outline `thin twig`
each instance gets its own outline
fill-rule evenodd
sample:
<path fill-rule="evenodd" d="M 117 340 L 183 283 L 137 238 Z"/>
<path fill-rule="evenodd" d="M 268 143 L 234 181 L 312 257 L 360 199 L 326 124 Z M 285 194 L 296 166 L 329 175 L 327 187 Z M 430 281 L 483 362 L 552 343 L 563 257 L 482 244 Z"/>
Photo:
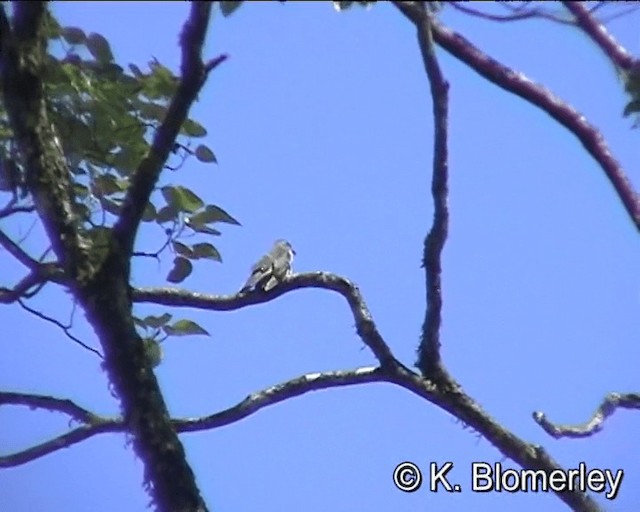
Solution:
<path fill-rule="evenodd" d="M 627 409 L 640 410 L 640 393 L 609 393 L 605 398 L 589 420 L 583 424 L 579 425 L 569 425 L 555 424 L 549 421 L 544 413 L 537 411 L 533 413 L 533 420 L 551 436 L 557 439 L 562 437 L 575 438 L 583 438 L 591 436 L 603 429 L 605 420 L 614 414 L 617 409 Z"/>
<path fill-rule="evenodd" d="M 509 22 L 536 19 L 547 19 L 558 23 L 570 25 L 574 24 L 572 20 L 563 18 L 562 17 L 538 8 L 530 8 L 526 10 L 522 8 L 517 9 L 511 6 L 508 6 L 501 3 L 500 5 L 505 8 L 513 9 L 512 14 L 502 15 L 491 14 L 466 6 L 467 2 L 463 2 L 455 1 L 448 4 L 461 12 L 472 16 L 491 21 L 502 22 Z"/>
<path fill-rule="evenodd" d="M 60 328 L 64 332 L 67 337 L 85 349 L 97 355 L 103 360 L 103 356 L 99 351 L 89 346 L 71 333 L 70 331 L 71 325 L 66 326 L 59 321 L 40 312 L 26 305 L 21 299 L 17 299 L 17 301 L 23 309 L 43 320 L 53 324 Z"/>

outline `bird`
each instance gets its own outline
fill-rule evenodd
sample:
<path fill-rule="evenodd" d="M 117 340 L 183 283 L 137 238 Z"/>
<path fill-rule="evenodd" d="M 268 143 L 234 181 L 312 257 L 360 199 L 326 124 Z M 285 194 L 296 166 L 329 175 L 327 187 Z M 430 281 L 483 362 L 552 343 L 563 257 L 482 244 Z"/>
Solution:
<path fill-rule="evenodd" d="M 254 264 L 251 270 L 251 274 L 246 282 L 239 292 L 241 293 L 246 292 L 252 289 L 261 289 L 265 291 L 269 291 L 286 278 L 291 272 L 291 267 L 293 258 L 296 253 L 291 244 L 287 240 L 279 239 L 274 244 L 270 251 Z"/>

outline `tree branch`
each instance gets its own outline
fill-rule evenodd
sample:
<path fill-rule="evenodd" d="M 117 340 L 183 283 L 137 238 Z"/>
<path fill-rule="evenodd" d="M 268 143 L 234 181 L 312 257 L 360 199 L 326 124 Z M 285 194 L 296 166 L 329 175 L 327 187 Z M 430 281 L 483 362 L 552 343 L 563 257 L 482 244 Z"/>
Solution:
<path fill-rule="evenodd" d="M 307 374 L 252 394 L 234 406 L 202 418 L 171 420 L 176 431 L 182 433 L 206 430 L 228 425 L 246 418 L 263 408 L 312 391 L 375 382 L 388 382 L 399 386 L 439 406 L 478 431 L 504 455 L 527 469 L 542 470 L 548 473 L 562 469 L 541 447 L 526 443 L 497 423 L 457 386 L 442 387 L 422 377 L 396 361 L 385 368 L 365 367 L 352 370 Z M 106 419 L 89 412 L 70 401 L 37 395 L 28 395 L 16 393 L 0 393 L 0 404 L 19 404 L 63 412 L 87 424 L 68 433 L 26 450 L 6 456 L 0 456 L 0 467 L 11 467 L 20 465 L 98 434 L 108 432 L 123 432 L 127 430 L 122 419 Z M 556 494 L 576 511 L 599 511 L 599 506 L 587 495 L 577 490 Z"/>
<path fill-rule="evenodd" d="M 201 55 L 212 6 L 212 2 L 193 2 L 181 35 L 182 57 L 181 69 L 182 77 L 163 122 L 156 133 L 149 152 L 135 172 L 125 197 L 122 211 L 111 233 L 108 251 L 91 277 L 76 286 L 75 294 L 100 340 L 105 360 L 103 365 L 120 400 L 125 423 L 133 437 L 133 447 L 144 464 L 144 484 L 149 491 L 156 507 L 162 512 L 184 511 L 205 512 L 207 508 L 181 442 L 170 420 L 165 400 L 145 349 L 145 345 L 134 325 L 129 285 L 132 249 L 141 218 L 168 155 L 190 107 L 203 84 L 208 72 L 224 59 L 219 58 L 206 65 L 202 63 Z"/>
<path fill-rule="evenodd" d="M 439 406 L 478 432 L 504 455 L 525 469 L 541 470 L 548 474 L 556 470 L 564 471 L 560 465 L 541 447 L 537 445 L 526 443 L 493 419 L 470 397 L 464 393 L 460 386 L 444 374 L 440 377 L 436 386 L 431 382 L 403 367 L 397 366 L 390 377 L 391 381 Z M 573 510 L 583 512 L 594 512 L 601 511 L 600 507 L 589 495 L 578 490 L 562 492 L 555 492 L 557 496 Z"/>
<path fill-rule="evenodd" d="M 81 423 L 92 424 L 103 420 L 98 416 L 68 399 L 62 399 L 46 395 L 9 392 L 0 392 L 0 406 L 5 405 L 21 405 L 29 407 L 31 409 L 45 409 L 52 412 L 59 412 L 68 415 L 74 420 Z"/>
<path fill-rule="evenodd" d="M 68 415 L 74 420 L 85 424 L 78 428 L 22 451 L 0 457 L 0 468 L 15 467 L 29 462 L 61 449 L 69 447 L 95 435 L 106 432 L 117 432 L 124 431 L 124 425 L 121 419 L 108 419 L 100 417 L 76 404 L 70 400 L 41 395 L 7 392 L 0 392 L 0 405 L 23 405 L 33 409 L 44 409 L 54 412 L 58 412 Z"/>
<path fill-rule="evenodd" d="M 171 288 L 141 288 L 132 290 L 133 302 L 150 302 L 167 306 L 186 307 L 215 311 L 230 311 L 272 300 L 292 290 L 304 288 L 320 288 L 334 291 L 344 296 L 350 306 L 360 337 L 381 363 L 380 380 L 396 384 L 410 391 L 447 411 L 477 431 L 491 443 L 504 455 L 526 469 L 543 470 L 548 473 L 562 469 L 542 448 L 525 442 L 493 420 L 442 368 L 436 380 L 426 379 L 407 368 L 395 358 L 381 336 L 356 287 L 346 279 L 330 273 L 316 272 L 294 275 L 268 292 L 254 292 L 243 294 L 220 296 L 197 293 Z M 599 511 L 599 507 L 587 494 L 576 492 L 558 493 L 559 498 L 578 511 Z"/>
<path fill-rule="evenodd" d="M 583 4 L 583 2 L 569 1 L 563 1 L 564 6 L 568 9 L 575 18 L 577 24 L 601 49 L 604 52 L 614 65 L 623 70 L 630 70 L 637 61 L 627 51 L 623 46 L 619 44 L 611 34 L 607 31 L 606 27 L 595 18 Z"/>
<path fill-rule="evenodd" d="M 19 282 L 15 287 L 11 289 L 0 287 L 0 303 L 12 303 L 22 297 L 30 297 L 36 294 L 30 290 L 36 286 L 36 291 L 49 281 L 61 284 L 67 284 L 68 281 L 59 267 L 56 263 L 42 263 Z"/>
<path fill-rule="evenodd" d="M 352 370 L 307 374 L 251 394 L 236 405 L 227 409 L 202 418 L 190 419 L 173 419 L 172 423 L 177 432 L 193 432 L 213 429 L 239 421 L 270 405 L 274 405 L 288 399 L 316 390 L 382 381 L 384 377 L 380 368 L 365 367 Z M 32 461 L 58 450 L 69 447 L 93 436 L 104 433 L 114 433 L 127 431 L 124 421 L 120 418 L 111 419 L 98 416 L 79 406 L 72 401 L 48 396 L 6 392 L 0 392 L 0 405 L 23 405 L 33 408 L 39 408 L 66 414 L 75 420 L 84 423 L 81 427 L 22 451 L 0 457 L 0 468 L 18 466 Z"/>
<path fill-rule="evenodd" d="M 347 279 L 330 273 L 322 272 L 294 274 L 285 281 L 267 292 L 257 291 L 241 294 L 223 296 L 197 293 L 168 287 L 158 288 L 137 288 L 132 290 L 132 298 L 134 302 L 150 302 L 163 305 L 183 307 L 190 307 L 215 311 L 230 311 L 257 304 L 268 302 L 294 289 L 311 288 L 319 288 L 334 291 L 343 296 L 348 303 L 355 321 L 357 332 L 362 340 L 372 351 L 382 366 L 392 364 L 395 360 L 388 346 L 379 332 L 373 320 L 372 316 L 357 287 Z"/>
<path fill-rule="evenodd" d="M 486 13 L 464 5 L 468 2 L 453 1 L 448 3 L 454 8 L 471 16 L 487 20 L 499 22 L 509 22 L 542 18 L 563 24 L 573 25 L 572 21 L 563 18 L 550 12 L 537 8 L 520 9 L 507 15 L 497 15 Z"/>
<path fill-rule="evenodd" d="M 193 432 L 217 428 L 234 423 L 251 415 L 268 406 L 277 404 L 291 398 L 297 397 L 312 391 L 377 382 L 383 382 L 388 380 L 383 369 L 374 367 L 362 367 L 358 369 L 306 374 L 249 395 L 239 403 L 227 409 L 205 417 L 194 419 L 178 419 L 173 421 L 178 432 Z"/>
<path fill-rule="evenodd" d="M 565 127 L 578 138 L 588 152 L 598 163 L 613 186 L 637 229 L 640 230 L 640 197 L 629 181 L 623 169 L 613 156 L 600 132 L 587 122 L 586 118 L 543 86 L 534 83 L 522 74 L 506 66 L 484 53 L 461 35 L 433 20 L 432 27 L 434 41 L 454 56 L 465 63 L 483 77 L 502 88 L 521 97 L 544 111 Z M 394 4 L 410 21 L 419 26 L 425 15 L 416 2 L 399 1 L 395 0 Z"/>
<path fill-rule="evenodd" d="M 30 256 L 17 244 L 12 240 L 0 229 L 0 245 L 6 249 L 13 257 L 19 261 L 25 266 L 31 270 L 37 269 L 40 265 L 37 261 Z"/>
<path fill-rule="evenodd" d="M 46 38 L 43 33 L 43 21 L 46 11 L 46 3 L 33 1 L 16 3 L 13 7 L 13 30 L 6 15 L 4 7 L 0 7 L 0 61 L 4 102 L 26 174 L 26 185 L 32 195 L 35 206 L 53 248 L 66 273 L 72 277 L 89 271 L 86 244 L 81 235 L 73 210 L 73 195 L 70 176 L 56 130 L 48 115 L 47 101 L 41 76 L 45 64 Z"/>
<path fill-rule="evenodd" d="M 31 272 L 26 276 L 13 288 L 0 287 L 0 303 L 9 304 L 14 302 L 26 295 L 28 291 L 35 286 L 37 286 L 43 282 L 43 280 L 37 272 Z"/>
<path fill-rule="evenodd" d="M 602 430 L 606 419 L 611 416 L 619 408 L 640 410 L 640 393 L 610 393 L 604 399 L 593 415 L 590 420 L 581 425 L 569 425 L 555 424 L 549 421 L 544 413 L 537 411 L 533 413 L 533 419 L 539 425 L 551 436 L 557 439 L 562 437 L 577 438 L 583 438 L 591 436 Z"/>
<path fill-rule="evenodd" d="M 35 207 L 32 205 L 22 205 L 14 206 L 10 205 L 6 206 L 0 210 L 0 219 L 10 216 L 16 213 L 29 213 L 34 211 Z"/>
<path fill-rule="evenodd" d="M 434 135 L 434 146 L 431 191 L 434 203 L 434 213 L 431 230 L 425 238 L 422 265 L 425 269 L 426 289 L 426 309 L 418 355 L 417 365 L 425 376 L 436 377 L 441 368 L 440 337 L 442 302 L 441 276 L 442 272 L 441 257 L 448 233 L 449 212 L 447 203 L 448 199 L 448 93 L 449 83 L 445 80 L 436 56 L 431 28 L 432 17 L 425 8 L 422 20 L 417 26 L 417 37 L 430 87 L 433 109 Z"/>
<path fill-rule="evenodd" d="M 204 84 L 209 72 L 226 59 L 225 55 L 217 57 L 205 65 L 202 60 L 201 54 L 209 22 L 212 2 L 193 2 L 191 6 L 191 13 L 184 26 L 181 38 L 182 55 L 180 83 L 167 111 L 166 117 L 158 129 L 148 153 L 134 173 L 124 201 L 120 216 L 114 227 L 114 231 L 122 249 L 128 256 L 132 253 L 137 230 L 153 189 L 158 180 L 164 165 L 174 145 L 180 129 L 187 117 L 190 108 Z"/>

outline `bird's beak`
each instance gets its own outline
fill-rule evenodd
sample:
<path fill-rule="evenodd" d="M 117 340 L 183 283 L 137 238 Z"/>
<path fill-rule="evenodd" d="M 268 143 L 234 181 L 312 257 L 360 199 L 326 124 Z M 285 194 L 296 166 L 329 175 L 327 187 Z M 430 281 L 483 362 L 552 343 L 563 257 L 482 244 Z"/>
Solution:
<path fill-rule="evenodd" d="M 291 250 L 294 256 L 295 255 L 298 254 L 296 252 L 292 247 Z"/>

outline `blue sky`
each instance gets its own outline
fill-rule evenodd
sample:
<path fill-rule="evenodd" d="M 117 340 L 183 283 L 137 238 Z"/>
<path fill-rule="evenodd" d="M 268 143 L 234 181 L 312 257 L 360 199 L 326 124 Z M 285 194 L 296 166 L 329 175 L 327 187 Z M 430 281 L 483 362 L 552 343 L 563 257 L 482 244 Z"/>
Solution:
<path fill-rule="evenodd" d="M 244 226 L 224 226 L 216 243 L 225 263 L 201 262 L 182 287 L 209 293 L 233 293 L 245 281 L 250 265 L 278 238 L 289 238 L 297 252 L 296 271 L 332 270 L 358 284 L 384 337 L 398 358 L 412 366 L 424 312 L 424 275 L 420 267 L 422 243 L 433 217 L 430 190 L 432 146 L 431 101 L 413 27 L 387 3 L 338 14 L 329 3 L 247 4 L 227 20 L 216 12 L 209 33 L 206 56 L 228 53 L 230 58 L 214 72 L 191 113 L 210 130 L 205 142 L 217 153 L 218 167 L 191 161 L 177 173 L 165 172 L 160 184 L 183 184 L 232 213 Z M 595 496 L 610 511 L 639 510 L 640 496 L 639 414 L 621 410 L 608 421 L 603 432 L 587 440 L 552 440 L 531 420 L 531 412 L 541 410 L 560 423 L 586 421 L 606 392 L 638 391 L 640 280 L 639 236 L 603 173 L 571 134 L 535 108 L 491 85 L 445 52 L 437 52 L 450 86 L 450 236 L 443 254 L 443 359 L 462 387 L 496 419 L 526 441 L 542 444 L 564 467 L 587 466 L 626 471 L 620 495 L 614 503 Z M 409 459 L 425 469 L 429 462 L 454 461 L 456 478 L 468 488 L 471 461 L 502 461 L 500 452 L 440 409 L 390 384 L 376 384 L 312 393 L 265 409 L 234 425 L 181 437 L 203 493 L 212 510 L 431 510 L 567 510 L 555 496 L 518 493 L 401 493 L 392 486 L 395 465 Z M 373 365 L 375 360 L 358 338 L 343 298 L 322 290 L 298 290 L 265 304 L 230 313 L 173 310 L 174 316 L 195 318 L 212 336 L 169 339 L 164 345 L 165 358 L 157 373 L 171 413 L 177 417 L 206 415 L 236 404 L 248 394 L 305 373 Z M 441 19 L 496 58 L 551 88 L 601 129 L 636 188 L 640 188 L 638 132 L 621 115 L 626 99 L 611 65 L 579 30 L 540 21 L 496 25 L 445 10 Z M 13 511 L 139 511 L 149 504 L 142 486 L 142 466 L 122 435 L 103 435 L 23 466 L 0 471 L 0 508 Z M 114 415 L 119 411 L 97 358 L 71 342 L 60 331 L 14 306 L 0 307 L 0 389 L 67 397 L 99 414 Z M 118 62 L 145 65 L 153 56 L 175 70 L 179 62 L 178 35 L 188 10 L 187 3 L 104 3 L 54 3 L 60 22 L 108 37 Z M 0 407 L 0 452 L 12 452 L 68 430 L 68 419 L 61 415 L 15 407 Z M 137 286 L 163 285 L 171 257 L 158 264 L 152 260 L 136 261 L 132 278 Z M 640 54 L 639 13 L 610 23 L 611 30 L 632 54 Z M 65 321 L 72 311 L 68 294 L 48 288 L 31 304 Z M 163 242 L 161 230 L 147 225 L 138 239 L 138 250 L 154 250 Z M 79 312 L 74 319 L 74 334 L 95 347 L 97 340 Z M 17 278 L 20 268 L 3 253 L 3 286 Z M 45 245 L 37 230 L 24 244 L 35 253 Z M 29 224 L 2 224 L 13 237 L 24 234 Z M 165 308 L 136 305 L 139 315 L 163 312 Z"/>

